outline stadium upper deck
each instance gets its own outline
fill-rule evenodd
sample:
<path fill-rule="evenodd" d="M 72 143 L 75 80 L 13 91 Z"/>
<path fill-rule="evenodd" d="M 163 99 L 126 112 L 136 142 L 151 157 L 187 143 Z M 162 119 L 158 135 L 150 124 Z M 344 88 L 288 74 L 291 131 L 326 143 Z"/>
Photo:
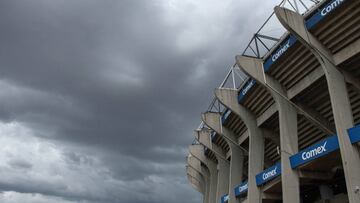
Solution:
<path fill-rule="evenodd" d="M 352 202 L 360 202 L 360 180 L 358 176 L 360 169 L 359 143 L 360 129 L 360 83 L 360 0 L 329 0 L 316 3 L 302 15 L 282 7 L 275 7 L 275 16 L 288 31 L 269 49 L 264 42 L 265 37 L 273 41 L 277 38 L 256 34 L 247 48 L 255 53 L 251 56 L 245 52 L 236 58 L 236 65 L 231 70 L 226 78 L 235 84 L 235 73 L 239 74 L 242 82 L 239 86 L 235 85 L 231 88 L 221 87 L 215 90 L 215 100 L 209 110 L 202 115 L 203 124 L 196 131 L 195 135 L 197 142 L 190 146 L 190 157 L 195 158 L 203 165 L 192 166 L 188 159 L 188 165 L 198 170 L 198 175 L 188 172 L 192 185 L 204 194 L 204 202 Z M 201 168 L 206 168 L 208 174 L 201 173 Z M 292 7 L 299 8 L 294 0 Z M 258 44 L 263 44 L 263 50 Z M 265 50 L 265 54 L 259 54 Z M 255 47 L 250 44 L 255 43 Z"/>

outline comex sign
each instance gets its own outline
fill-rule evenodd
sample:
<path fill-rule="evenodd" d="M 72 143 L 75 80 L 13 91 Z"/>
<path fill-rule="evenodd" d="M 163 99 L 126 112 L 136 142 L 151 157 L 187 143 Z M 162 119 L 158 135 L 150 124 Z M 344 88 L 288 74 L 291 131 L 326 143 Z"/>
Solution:
<path fill-rule="evenodd" d="M 326 148 L 326 146 L 327 142 L 324 143 L 324 144 L 316 148 L 306 152 L 303 152 L 301 156 L 303 160 L 312 159 L 310 158 L 315 157 L 322 154 L 323 153 L 327 151 Z"/>
<path fill-rule="evenodd" d="M 345 0 L 332 0 L 310 18 L 305 22 L 307 29 L 311 28 L 315 25 L 324 17 L 333 11 L 341 5 Z M 264 71 L 267 72 L 275 61 L 281 56 L 297 41 L 295 37 L 296 36 L 290 35 L 288 39 L 277 49 L 276 48 L 275 54 L 273 54 L 265 60 L 264 65 Z"/>
<path fill-rule="evenodd" d="M 306 21 L 306 27 L 309 29 L 313 27 L 315 25 L 324 17 L 330 13 L 342 4 L 346 0 L 332 0 L 316 13 Z"/>
<path fill-rule="evenodd" d="M 246 181 L 244 182 L 238 186 L 234 189 L 235 191 L 235 196 L 240 196 L 242 194 L 246 193 L 248 189 L 248 182 Z"/>
<path fill-rule="evenodd" d="M 263 65 L 264 67 L 264 71 L 267 72 L 270 68 L 273 63 L 274 63 L 288 50 L 297 40 L 294 35 L 290 35 L 285 41 L 286 42 L 281 45 L 280 46 L 275 52 L 275 53 L 271 55 L 271 56 L 266 59 Z"/>
<path fill-rule="evenodd" d="M 354 143 L 352 144 L 360 142 L 360 125 L 359 125 L 357 126 L 356 126 L 352 128 L 348 129 L 348 133 L 350 138 L 351 143 Z"/>
<path fill-rule="evenodd" d="M 290 157 L 290 162 L 291 166 L 293 169 L 310 161 L 316 159 L 325 155 L 329 153 L 339 149 L 339 145 L 338 140 L 336 135 L 334 135 L 323 140 L 309 147 Z"/>
<path fill-rule="evenodd" d="M 240 92 L 238 96 L 238 102 L 240 103 L 244 98 L 247 93 L 256 83 L 257 82 L 253 79 L 250 79 L 249 81 Z"/>
<path fill-rule="evenodd" d="M 277 164 L 256 175 L 256 182 L 258 186 L 263 184 L 281 175 L 281 165 L 282 164 L 278 163 Z"/>
<path fill-rule="evenodd" d="M 279 49 L 281 50 L 279 50 L 273 55 L 272 56 L 272 61 L 274 62 L 287 50 L 290 46 L 290 40 L 288 40 L 284 46 Z"/>
<path fill-rule="evenodd" d="M 335 0 L 333 1 L 326 6 L 326 7 L 322 9 L 320 13 L 321 13 L 322 16 L 324 16 L 331 12 L 333 10 L 337 7 L 342 3 L 345 1 L 343 0 Z"/>
<path fill-rule="evenodd" d="M 221 199 L 221 203 L 225 203 L 228 202 L 229 198 L 229 196 L 230 195 L 226 194 L 222 196 Z"/>

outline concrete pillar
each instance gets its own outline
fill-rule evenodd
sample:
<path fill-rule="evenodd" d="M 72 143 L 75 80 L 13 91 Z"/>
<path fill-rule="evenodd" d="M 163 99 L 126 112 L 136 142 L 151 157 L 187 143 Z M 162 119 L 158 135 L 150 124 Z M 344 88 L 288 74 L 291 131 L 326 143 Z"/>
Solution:
<path fill-rule="evenodd" d="M 198 180 L 199 186 L 199 190 L 200 188 L 202 195 L 203 193 L 203 203 L 208 203 L 208 199 L 209 185 L 207 185 L 208 178 L 205 178 L 205 174 L 204 176 L 202 173 L 198 171 L 200 170 L 201 172 L 201 168 L 196 170 L 189 165 L 186 167 L 187 173 L 187 174 L 191 175 L 191 176 L 197 180 Z"/>
<path fill-rule="evenodd" d="M 211 142 L 211 131 L 208 129 L 204 129 L 200 130 L 196 130 L 194 135 L 197 140 L 203 145 L 213 152 L 214 152 L 216 157 L 218 161 L 218 180 L 217 195 L 217 199 L 218 199 L 225 194 L 228 194 L 229 182 L 229 162 L 226 158 L 226 154 L 220 147 L 216 145 Z"/>
<path fill-rule="evenodd" d="M 204 190 L 205 188 L 204 195 L 204 203 L 209 203 L 210 182 L 210 175 L 208 170 L 202 166 L 200 161 L 194 157 L 193 158 L 190 154 L 187 158 L 187 162 L 188 166 L 195 170 L 196 171 L 200 174 L 202 175 L 204 182 Z"/>
<path fill-rule="evenodd" d="M 234 188 L 242 182 L 244 163 L 244 151 L 235 144 L 236 140 L 235 135 L 228 129 L 221 125 L 220 114 L 218 113 L 207 112 L 202 115 L 203 121 L 206 125 L 212 129 L 219 135 L 225 137 L 230 148 L 231 156 L 230 166 L 229 183 L 227 188 L 229 196 L 229 203 L 236 203 Z M 229 141 L 230 138 L 233 141 Z"/>
<path fill-rule="evenodd" d="M 208 168 L 210 175 L 210 182 L 209 199 L 209 203 L 216 203 L 217 201 L 216 197 L 217 191 L 218 173 L 217 168 L 217 164 L 213 161 L 208 158 L 204 155 L 204 149 L 202 145 L 191 145 L 190 144 L 189 149 L 190 154 L 196 158 L 204 164 Z"/>
<path fill-rule="evenodd" d="M 356 193 L 356 188 L 360 187 L 360 179 L 359 175 L 360 167 L 360 157 L 357 148 L 351 144 L 348 134 L 347 129 L 353 127 L 353 119 L 349 97 L 344 76 L 337 68 L 332 55 L 328 49 L 305 28 L 303 17 L 300 15 L 287 9 L 279 7 L 275 7 L 275 13 L 281 24 L 301 42 L 305 46 L 313 53 L 320 63 L 326 77 L 332 108 L 335 124 L 339 142 L 342 160 L 345 176 L 349 200 L 350 203 L 356 203 L 360 202 L 360 195 Z"/>
<path fill-rule="evenodd" d="M 248 129 L 249 133 L 249 152 L 248 175 L 248 202 L 255 203 L 261 203 L 262 199 L 261 190 L 256 184 L 255 176 L 263 170 L 264 166 L 264 141 L 263 134 L 260 128 L 257 127 L 256 117 L 247 109 L 238 103 L 237 100 L 238 93 L 237 90 L 231 89 L 225 89 L 216 89 L 215 94 L 216 98 L 225 106 L 230 109 L 233 113 L 237 114 L 243 121 Z M 237 179 L 238 185 L 242 180 Z M 236 201 L 230 202 L 232 203 Z"/>
<path fill-rule="evenodd" d="M 200 180 L 198 180 L 192 176 L 190 175 L 192 174 L 187 173 L 187 176 L 190 183 L 193 187 L 193 188 L 199 192 L 199 193 L 204 194 L 203 189 L 200 182 L 198 181 Z"/>
<path fill-rule="evenodd" d="M 241 183 L 243 178 L 244 162 L 244 152 L 239 148 L 235 146 L 234 147 L 232 143 L 230 145 L 231 154 L 230 167 L 229 187 L 229 203 L 237 203 L 236 197 L 235 196 L 235 192 L 234 188 Z"/>
<path fill-rule="evenodd" d="M 201 166 L 201 173 L 203 174 L 205 181 L 205 186 L 206 184 L 205 190 L 204 203 L 210 203 L 210 198 L 209 200 L 210 196 L 210 174 L 208 170 L 208 169 L 203 166 Z"/>
<path fill-rule="evenodd" d="M 279 117 L 280 141 L 281 163 L 282 175 L 281 173 L 283 202 L 300 203 L 300 192 L 299 177 L 296 171 L 292 170 L 290 163 L 289 157 L 298 152 L 297 111 L 282 95 L 286 95 L 281 85 L 272 78 L 264 74 L 263 61 L 260 59 L 242 56 L 237 56 L 236 59 L 237 64 L 247 73 L 256 80 L 271 93 L 272 96 L 276 103 L 278 109 Z"/>
<path fill-rule="evenodd" d="M 217 189 L 216 202 L 218 202 L 220 201 L 222 196 L 229 193 L 229 176 L 230 168 L 229 170 L 230 165 L 228 161 L 223 159 L 218 159 L 218 163 L 217 167 L 218 171 L 218 182 Z"/>

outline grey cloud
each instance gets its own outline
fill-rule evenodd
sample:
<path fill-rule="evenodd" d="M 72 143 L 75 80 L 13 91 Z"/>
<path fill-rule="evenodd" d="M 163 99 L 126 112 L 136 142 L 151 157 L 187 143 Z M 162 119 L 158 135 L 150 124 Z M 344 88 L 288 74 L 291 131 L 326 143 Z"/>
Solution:
<path fill-rule="evenodd" d="M 17 160 L 15 159 L 8 162 L 8 163 L 10 166 L 11 167 L 15 169 L 28 169 L 32 168 L 32 164 L 24 160 Z"/>
<path fill-rule="evenodd" d="M 5 123 L 18 122 L 34 131 L 34 135 L 55 145 L 62 150 L 68 167 L 74 168 L 86 165 L 98 167 L 93 159 L 77 151 L 86 147 L 86 153 L 99 158 L 112 180 L 136 185 L 129 188 L 121 185 L 116 194 L 115 189 L 101 185 L 107 192 L 96 194 L 90 200 L 96 200 L 106 194 L 116 202 L 166 202 L 165 198 L 170 198 L 171 202 L 183 202 L 178 197 L 185 196 L 175 191 L 186 192 L 190 198 L 199 199 L 186 181 L 184 165 L 187 145 L 193 140 L 192 130 L 200 123 L 200 112 L 206 108 L 213 95 L 212 89 L 218 85 L 228 69 L 233 63 L 235 54 L 239 53 L 256 28 L 251 22 L 266 19 L 259 7 L 256 15 L 249 17 L 248 10 L 259 2 L 253 1 L 233 1 L 218 3 L 226 6 L 195 15 L 197 5 L 191 1 L 176 2 L 139 0 L 105 1 L 88 0 L 68 1 L 63 0 L 49 1 L 44 0 L 26 1 L 5 0 L 0 2 L 0 89 L 0 120 Z M 26 193 L 39 193 L 67 198 L 86 199 L 86 195 L 69 193 L 65 188 L 63 193 L 53 193 L 57 186 L 43 188 L 39 185 L 18 187 L 20 183 L 3 183 L 2 188 L 6 191 L 11 190 Z M 170 12 L 171 3 L 184 4 L 184 7 Z M 9 162 L 10 166 L 27 168 L 25 163 L 13 163 Z M 144 194 L 128 193 L 129 189 L 142 190 Z M 161 194 L 164 184 L 171 195 Z M 220 18 L 211 18 L 216 9 Z M 159 183 L 150 177 L 163 177 Z M 118 198 L 125 195 L 130 196 L 127 200 Z M 179 191 L 175 186 L 183 187 Z M 149 189 L 149 184 L 155 185 Z"/>

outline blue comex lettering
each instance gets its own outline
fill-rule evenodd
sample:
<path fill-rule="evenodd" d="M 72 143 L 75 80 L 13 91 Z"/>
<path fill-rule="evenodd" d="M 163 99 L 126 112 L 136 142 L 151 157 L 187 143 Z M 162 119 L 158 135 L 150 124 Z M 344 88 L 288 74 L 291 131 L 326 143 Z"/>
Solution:
<path fill-rule="evenodd" d="M 251 80 L 249 84 L 242 90 L 242 94 L 245 95 L 250 89 L 254 84 L 254 80 Z"/>
<path fill-rule="evenodd" d="M 327 15 L 333 11 L 342 4 L 345 0 L 333 0 L 327 4 L 321 9 L 313 15 L 308 19 L 307 19 L 305 24 L 306 24 L 307 29 L 311 29 L 312 28 L 319 22 Z"/>
<path fill-rule="evenodd" d="M 223 195 L 221 198 L 221 202 L 223 203 L 228 202 L 229 198 L 229 195 L 227 194 Z"/>
<path fill-rule="evenodd" d="M 239 187 L 239 193 L 241 193 L 247 190 L 248 188 L 248 183 L 247 183 L 244 185 Z"/>
<path fill-rule="evenodd" d="M 324 16 L 331 12 L 333 10 L 341 4 L 344 0 L 336 0 L 332 2 L 325 7 L 321 10 L 321 16 Z"/>
<path fill-rule="evenodd" d="M 339 149 L 339 145 L 338 140 L 336 135 L 334 135 L 312 145 L 296 154 L 292 155 L 289 159 L 290 159 L 290 164 L 293 169 L 299 166 L 309 162 L 320 157 L 324 156 L 329 153 Z"/>
<path fill-rule="evenodd" d="M 263 184 L 281 175 L 281 164 L 279 161 L 278 163 L 262 172 L 256 175 L 256 183 L 258 186 Z"/>
<path fill-rule="evenodd" d="M 282 48 L 281 46 L 281 49 L 276 52 L 272 57 L 272 61 L 275 62 L 282 54 L 286 52 L 286 51 L 290 46 L 290 38 Z"/>
<path fill-rule="evenodd" d="M 309 159 L 315 156 L 322 154 L 324 152 L 326 152 L 326 146 L 327 142 L 326 141 L 323 145 L 309 151 L 305 152 L 302 153 L 302 159 L 305 160 Z"/>
<path fill-rule="evenodd" d="M 245 181 L 236 187 L 235 187 L 234 191 L 235 189 L 235 196 L 240 196 L 238 195 L 245 194 L 247 192 L 248 188 L 248 182 L 247 180 Z"/>
<path fill-rule="evenodd" d="M 277 171 L 277 167 L 274 168 L 274 169 L 268 172 L 263 174 L 263 180 L 265 181 L 270 178 L 276 175 Z"/>

